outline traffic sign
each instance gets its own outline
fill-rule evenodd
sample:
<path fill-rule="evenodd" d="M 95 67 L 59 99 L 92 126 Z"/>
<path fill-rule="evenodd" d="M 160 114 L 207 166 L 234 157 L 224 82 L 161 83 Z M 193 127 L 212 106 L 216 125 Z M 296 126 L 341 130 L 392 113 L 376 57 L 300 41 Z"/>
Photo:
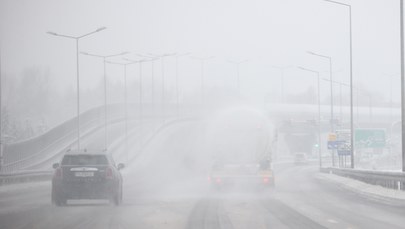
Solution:
<path fill-rule="evenodd" d="M 337 137 L 338 136 L 334 133 L 329 133 L 328 137 L 328 141 L 336 141 Z"/>
<path fill-rule="evenodd" d="M 356 129 L 355 132 L 355 144 L 356 148 L 384 148 L 385 146 L 385 129 Z"/>
<path fill-rule="evenodd" d="M 343 156 L 351 155 L 351 147 L 349 142 L 345 141 L 342 142 L 342 143 L 338 145 L 337 151 L 338 155 Z"/>
<path fill-rule="evenodd" d="M 339 145 L 343 144 L 346 142 L 344 141 L 328 141 L 327 145 L 328 149 L 338 149 Z"/>
<path fill-rule="evenodd" d="M 350 156 L 351 155 L 351 151 L 349 150 L 337 150 L 338 155 L 341 156 Z"/>
<path fill-rule="evenodd" d="M 350 141 L 351 137 L 351 133 L 350 129 L 338 129 L 340 130 L 336 130 L 337 139 L 341 140 Z"/>

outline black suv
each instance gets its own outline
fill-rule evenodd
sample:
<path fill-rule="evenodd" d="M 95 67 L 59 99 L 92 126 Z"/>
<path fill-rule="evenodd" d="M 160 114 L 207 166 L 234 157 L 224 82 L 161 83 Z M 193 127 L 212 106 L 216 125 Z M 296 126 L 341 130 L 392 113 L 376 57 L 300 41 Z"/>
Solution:
<path fill-rule="evenodd" d="M 105 152 L 100 152 L 90 153 L 86 151 L 83 153 L 74 153 L 70 152 L 64 155 L 61 163 L 56 163 L 52 166 L 55 170 L 52 180 L 52 191 L 51 198 L 53 203 L 58 206 L 65 205 L 68 198 L 69 199 L 108 199 L 116 205 L 119 205 L 122 201 L 122 185 L 123 181 L 120 171 L 125 165 L 120 163 L 116 166 L 111 155 Z"/>

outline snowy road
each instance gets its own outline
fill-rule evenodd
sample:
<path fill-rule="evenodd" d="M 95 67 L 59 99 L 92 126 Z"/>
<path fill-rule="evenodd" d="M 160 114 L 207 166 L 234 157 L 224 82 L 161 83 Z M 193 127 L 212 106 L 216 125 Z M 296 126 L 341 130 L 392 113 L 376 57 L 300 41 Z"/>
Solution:
<path fill-rule="evenodd" d="M 272 192 L 210 192 L 205 176 L 204 166 L 198 163 L 204 150 L 201 125 L 195 122 L 186 122 L 168 128 L 159 134 L 137 159 L 135 163 L 124 170 L 124 202 L 122 206 L 116 207 L 103 202 L 72 202 L 68 207 L 53 207 L 50 202 L 50 182 L 44 182 L 12 185 L 0 187 L 0 228 L 10 229 L 19 228 L 161 228 L 169 229 L 176 228 L 258 228 L 405 228 L 404 221 L 405 209 L 371 201 L 327 183 L 323 183 L 315 178 L 317 171 L 316 167 L 286 165 L 276 171 L 276 190 Z"/>

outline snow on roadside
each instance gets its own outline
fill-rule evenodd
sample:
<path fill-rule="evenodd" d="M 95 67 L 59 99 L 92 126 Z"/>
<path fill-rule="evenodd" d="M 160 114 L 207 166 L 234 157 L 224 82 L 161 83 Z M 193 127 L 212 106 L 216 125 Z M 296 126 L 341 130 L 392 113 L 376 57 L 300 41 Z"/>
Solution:
<path fill-rule="evenodd" d="M 4 185 L 0 185 L 0 194 L 11 192 L 19 191 L 24 190 L 28 190 L 37 187 L 45 186 L 49 186 L 51 185 L 51 181 L 49 180 L 47 181 L 37 181 L 20 183 L 16 183 Z"/>
<path fill-rule="evenodd" d="M 368 198 L 384 202 L 392 205 L 405 206 L 405 192 L 398 190 L 385 188 L 381 186 L 368 184 L 357 180 L 340 176 L 333 174 L 321 173 L 316 175 L 316 178 L 319 180 L 335 184 L 342 188 L 349 190 Z"/>

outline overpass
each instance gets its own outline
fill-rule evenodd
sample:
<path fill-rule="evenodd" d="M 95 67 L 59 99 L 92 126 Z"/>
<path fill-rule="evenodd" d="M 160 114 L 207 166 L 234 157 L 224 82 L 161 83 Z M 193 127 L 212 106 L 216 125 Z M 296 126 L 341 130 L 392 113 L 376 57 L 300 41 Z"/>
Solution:
<path fill-rule="evenodd" d="M 201 228 L 201 224 L 206 228 L 243 228 L 248 225 L 257 228 L 379 228 L 401 228 L 403 223 L 404 203 L 397 199 L 391 202 L 386 199 L 370 198 L 367 194 L 356 193 L 340 188 L 341 183 L 332 183 L 330 176 L 344 170 L 325 168 L 321 178 L 316 161 L 310 161 L 307 165 L 297 166 L 285 157 L 273 163 L 276 176 L 276 190 L 250 193 L 220 193 L 212 192 L 207 185 L 206 177 L 207 143 L 204 139 L 205 128 L 210 128 L 209 120 L 191 119 L 169 124 L 152 134 L 149 143 L 144 145 L 143 153 L 136 155 L 123 172 L 124 180 L 124 204 L 120 207 L 112 207 L 102 203 L 89 203 L 71 202 L 69 207 L 55 208 L 50 203 L 50 179 L 44 181 L 0 186 L 0 226 L 7 228 L 27 228 L 33 225 L 43 228 L 82 228 L 86 227 L 99 228 Z M 103 128 L 85 137 L 83 143 L 102 142 L 103 136 Z M 131 137 L 129 149 L 135 153 L 139 147 L 136 134 Z M 126 159 L 119 144 L 113 142 L 110 147 L 116 151 L 118 158 Z M 377 185 L 372 185 L 368 189 L 376 190 Z M 377 174 L 364 174 L 370 178 Z"/>

